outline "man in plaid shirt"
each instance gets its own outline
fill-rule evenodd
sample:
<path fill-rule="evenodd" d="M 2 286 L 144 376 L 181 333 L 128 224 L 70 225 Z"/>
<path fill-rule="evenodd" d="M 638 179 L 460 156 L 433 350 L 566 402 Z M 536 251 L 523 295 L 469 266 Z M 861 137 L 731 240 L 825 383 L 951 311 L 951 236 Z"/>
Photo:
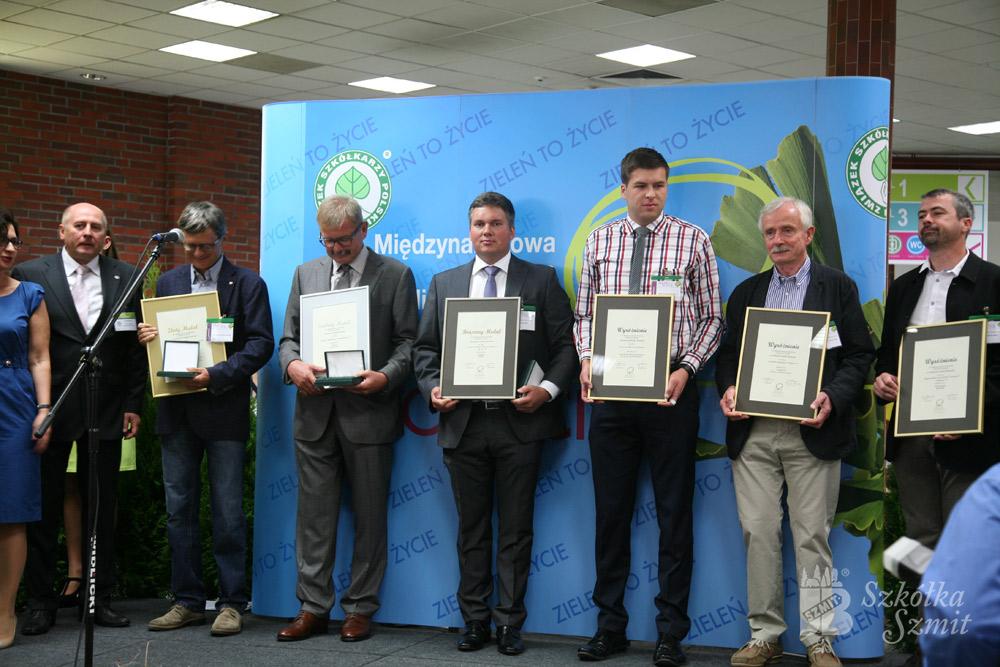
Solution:
<path fill-rule="evenodd" d="M 723 324 L 716 259 L 709 237 L 700 227 L 664 213 L 669 167 L 661 153 L 649 148 L 637 148 L 626 155 L 621 164 L 621 193 L 627 204 L 627 216 L 607 223 L 591 232 L 585 247 L 576 311 L 575 340 L 582 367 L 580 379 L 583 400 L 589 403 L 592 321 L 595 294 L 673 294 L 674 306 L 670 373 L 662 403 L 619 401 L 593 404 L 589 436 L 596 504 L 596 555 L 597 577 L 592 597 L 599 609 L 597 633 L 577 651 L 581 661 L 602 660 L 627 648 L 624 594 L 630 567 L 630 532 L 639 466 L 644 456 L 650 467 L 660 533 L 656 626 L 659 636 L 653 660 L 656 665 L 679 665 L 687 661 L 679 644 L 691 627 L 687 611 L 693 559 L 692 509 L 699 398 L 694 376 L 719 346 Z"/>

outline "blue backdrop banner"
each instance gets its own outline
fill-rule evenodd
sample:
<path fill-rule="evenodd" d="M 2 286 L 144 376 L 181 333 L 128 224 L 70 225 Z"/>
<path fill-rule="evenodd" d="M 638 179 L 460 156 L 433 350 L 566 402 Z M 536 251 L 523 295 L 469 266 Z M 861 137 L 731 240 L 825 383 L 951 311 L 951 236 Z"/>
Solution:
<path fill-rule="evenodd" d="M 709 231 L 717 253 L 724 300 L 739 281 L 770 266 L 755 220 L 763 204 L 781 194 L 809 201 L 816 213 L 815 259 L 849 273 L 857 283 L 867 318 L 880 332 L 885 260 L 889 83 L 883 79 L 831 78 L 747 84 L 276 104 L 264 108 L 261 243 L 261 271 L 270 288 L 276 339 L 280 337 L 293 268 L 322 254 L 315 218 L 317 203 L 332 193 L 351 194 L 361 201 L 369 222 L 368 247 L 407 263 L 413 270 L 422 307 L 432 274 L 470 260 L 467 206 L 483 190 L 499 190 L 513 201 L 517 214 L 513 251 L 522 258 L 555 266 L 574 304 L 583 243 L 592 228 L 624 213 L 618 166 L 624 153 L 641 144 L 659 149 L 671 164 L 666 210 Z M 436 421 L 411 384 L 406 393 L 406 435 L 396 443 L 389 503 L 389 562 L 377 621 L 435 626 L 462 626 L 457 600 L 456 518 L 449 477 L 435 440 Z M 525 631 L 589 636 L 596 628 L 593 493 L 587 435 L 589 412 L 574 398 L 567 407 L 567 437 L 546 444 L 536 492 L 535 534 Z M 873 603 L 882 546 L 882 437 L 868 386 L 864 412 L 858 420 L 860 448 L 843 466 L 841 496 L 832 537 L 835 572 L 796 574 L 787 523 L 784 549 L 786 650 L 803 650 L 798 640 L 800 578 L 805 592 L 819 580 L 834 586 L 839 655 L 856 659 L 882 655 L 882 610 Z M 745 557 L 711 363 L 698 377 L 702 400 L 695 499 L 695 569 L 689 610 L 693 623 L 689 643 L 735 647 L 748 640 Z M 255 506 L 253 608 L 259 615 L 292 616 L 298 611 L 294 535 L 297 484 L 292 433 L 293 388 L 283 384 L 276 356 L 261 373 Z M 654 640 L 657 545 L 655 506 L 647 473 L 643 475 L 632 522 L 632 563 L 626 600 L 631 638 Z M 349 580 L 353 515 L 342 510 L 334 578 L 338 599 Z"/>

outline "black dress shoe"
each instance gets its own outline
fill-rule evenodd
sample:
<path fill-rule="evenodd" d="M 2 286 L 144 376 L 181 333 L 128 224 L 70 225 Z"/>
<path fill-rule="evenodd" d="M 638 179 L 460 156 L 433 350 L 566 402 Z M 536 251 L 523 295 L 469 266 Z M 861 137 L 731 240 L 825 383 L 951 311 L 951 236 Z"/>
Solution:
<path fill-rule="evenodd" d="M 524 652 L 525 648 L 519 629 L 508 625 L 498 626 L 496 635 L 499 653 L 507 655 L 519 655 Z"/>
<path fill-rule="evenodd" d="M 602 661 L 614 654 L 623 652 L 631 645 L 624 633 L 599 630 L 586 644 L 578 648 L 577 654 L 579 659 L 583 661 Z"/>
<path fill-rule="evenodd" d="M 104 627 L 126 627 L 130 625 L 130 620 L 126 617 L 118 613 L 105 604 L 96 606 L 94 620 L 95 624 Z"/>
<path fill-rule="evenodd" d="M 55 610 L 35 609 L 29 609 L 22 620 L 21 631 L 22 635 L 39 635 L 47 633 L 50 628 L 55 624 L 56 614 Z"/>
<path fill-rule="evenodd" d="M 687 659 L 681 647 L 679 640 L 670 637 L 662 633 L 658 639 L 653 658 L 653 662 L 656 667 L 678 667 L 686 663 Z"/>
<path fill-rule="evenodd" d="M 467 626 L 465 631 L 462 637 L 457 644 L 457 649 L 464 652 L 481 650 L 490 639 L 490 629 L 487 623 L 480 621 L 471 621 Z"/>

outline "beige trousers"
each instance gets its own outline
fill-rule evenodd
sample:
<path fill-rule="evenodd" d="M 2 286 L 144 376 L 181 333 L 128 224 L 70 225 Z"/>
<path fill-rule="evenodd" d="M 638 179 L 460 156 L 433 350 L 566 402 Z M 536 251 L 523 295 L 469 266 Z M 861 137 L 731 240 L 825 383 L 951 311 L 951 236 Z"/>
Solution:
<path fill-rule="evenodd" d="M 828 539 L 838 501 L 841 465 L 839 460 L 825 461 L 818 459 L 807 450 L 800 434 L 800 425 L 795 421 L 756 417 L 745 446 L 732 466 L 737 507 L 747 551 L 748 619 L 754 639 L 776 642 L 787 628 L 784 618 L 784 589 L 782 579 L 782 489 L 787 484 L 787 504 L 796 560 L 796 578 L 799 582 L 800 618 L 800 638 L 807 647 L 824 637 L 836 634 L 829 622 L 833 615 L 827 611 L 831 598 L 830 582 L 835 573 Z"/>

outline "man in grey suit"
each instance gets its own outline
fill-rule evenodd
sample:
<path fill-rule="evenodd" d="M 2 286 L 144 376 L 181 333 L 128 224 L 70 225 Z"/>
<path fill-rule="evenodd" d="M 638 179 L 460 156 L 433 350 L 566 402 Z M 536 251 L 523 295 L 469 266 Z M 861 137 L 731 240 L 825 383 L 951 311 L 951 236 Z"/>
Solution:
<path fill-rule="evenodd" d="M 565 434 L 563 396 L 570 392 L 578 368 L 571 329 L 573 317 L 569 302 L 551 267 L 526 262 L 511 255 L 510 245 L 514 235 L 514 210 L 510 201 L 500 193 L 488 192 L 478 195 L 469 208 L 470 236 L 476 255 L 473 261 L 433 276 L 414 348 L 414 367 L 421 392 L 440 417 L 438 444 L 444 448 L 444 461 L 449 470 L 459 518 L 459 555 L 460 577 L 458 601 L 467 629 L 458 644 L 459 651 L 480 650 L 490 638 L 491 612 L 488 601 L 492 593 L 492 514 L 495 482 L 499 521 L 496 557 L 500 599 L 493 611 L 499 653 L 516 656 L 525 650 L 519 633 L 526 616 L 524 602 L 532 548 L 534 499 L 542 440 Z M 521 296 L 522 309 L 518 351 L 518 377 L 523 377 L 533 360 L 543 372 L 543 380 L 519 387 L 516 399 L 503 401 L 457 400 L 441 397 L 439 374 L 445 301 L 449 297 Z"/>
<path fill-rule="evenodd" d="M 368 230 L 360 205 L 354 199 L 336 196 L 325 199 L 318 209 L 319 242 L 325 246 L 327 255 L 299 266 L 293 279 L 278 353 L 286 381 L 298 387 L 293 425 L 299 486 L 296 532 L 297 596 L 303 604 L 297 617 L 277 634 L 278 641 L 298 641 L 326 631 L 334 598 L 332 580 L 342 479 L 345 475 L 351 486 L 356 525 L 351 582 L 340 601 L 346 615 L 341 631 L 342 641 L 361 641 L 371 636 L 370 619 L 379 607 L 379 590 L 385 570 L 387 553 L 386 502 L 392 463 L 392 444 L 402 433 L 400 390 L 411 369 L 410 355 L 417 324 L 416 290 L 412 272 L 399 261 L 378 255 L 363 244 Z M 361 286 L 369 287 L 371 354 L 359 385 L 321 390 L 314 381 L 326 369 L 303 360 L 300 353 L 300 295 Z"/>

